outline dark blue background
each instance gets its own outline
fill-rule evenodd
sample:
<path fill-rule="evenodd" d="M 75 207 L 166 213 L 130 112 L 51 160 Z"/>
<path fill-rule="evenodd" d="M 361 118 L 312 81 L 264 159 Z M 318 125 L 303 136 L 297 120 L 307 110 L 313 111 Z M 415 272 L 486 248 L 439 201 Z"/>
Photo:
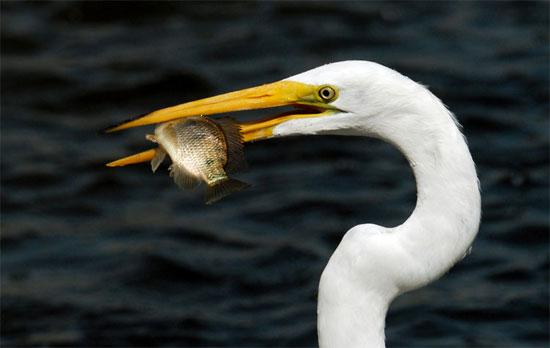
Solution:
<path fill-rule="evenodd" d="M 102 137 L 95 130 L 153 109 L 284 78 L 328 62 L 350 59 L 374 60 L 428 85 L 449 107 L 463 125 L 478 169 L 483 191 L 483 222 L 472 253 L 440 281 L 401 297 L 392 305 L 387 322 L 388 346 L 444 347 L 467 346 L 515 347 L 544 346 L 548 343 L 549 83 L 548 2 L 348 2 L 140 3 L 50 2 L 28 3 L 2 1 L 1 194 L 2 344 L 6 346 L 316 346 L 316 294 L 320 272 L 347 229 L 365 221 L 392 227 L 404 221 L 415 205 L 415 184 L 405 159 L 394 148 L 377 140 L 331 136 L 290 138 L 256 143 L 246 147 L 250 171 L 238 177 L 255 186 L 212 206 L 204 206 L 201 191 L 179 191 L 163 169 L 153 175 L 147 165 L 115 169 L 103 167 L 109 160 L 148 148 L 143 128 Z M 237 115 L 241 120 L 270 114 L 262 111 Z"/>

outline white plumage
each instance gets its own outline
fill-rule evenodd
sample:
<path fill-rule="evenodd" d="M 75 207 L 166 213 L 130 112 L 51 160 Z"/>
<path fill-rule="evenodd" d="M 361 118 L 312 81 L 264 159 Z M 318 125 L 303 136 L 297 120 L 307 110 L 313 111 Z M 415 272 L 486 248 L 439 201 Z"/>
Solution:
<path fill-rule="evenodd" d="M 323 348 L 384 347 L 384 325 L 387 309 L 394 298 L 407 291 L 421 287 L 438 278 L 464 256 L 476 236 L 480 219 L 480 196 L 475 166 L 464 138 L 453 116 L 438 99 L 423 86 L 390 69 L 372 62 L 358 61 L 347 61 L 326 65 L 289 78 L 287 80 L 319 85 L 328 84 L 339 87 L 339 98 L 332 103 L 341 111 L 328 117 L 294 119 L 275 126 L 273 136 L 283 136 L 301 134 L 333 134 L 376 137 L 393 144 L 404 154 L 411 165 L 417 184 L 417 203 L 413 213 L 402 225 L 390 228 L 369 224 L 358 225 L 348 231 L 331 257 L 321 276 L 318 303 L 318 323 L 319 345 Z"/>

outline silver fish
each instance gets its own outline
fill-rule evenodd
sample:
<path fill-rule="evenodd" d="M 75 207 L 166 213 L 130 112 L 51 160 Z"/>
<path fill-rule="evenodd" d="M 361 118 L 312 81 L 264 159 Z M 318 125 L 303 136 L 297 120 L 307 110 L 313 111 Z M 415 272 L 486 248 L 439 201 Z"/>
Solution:
<path fill-rule="evenodd" d="M 159 145 L 150 163 L 154 173 L 168 154 L 172 162 L 170 169 L 170 175 L 178 186 L 182 188 L 193 188 L 201 182 L 206 183 L 205 203 L 211 204 L 232 193 L 242 190 L 250 185 L 228 176 L 226 172 L 234 172 L 242 169 L 246 166 L 241 135 L 238 126 L 233 120 L 226 118 L 214 121 L 204 117 L 192 117 L 160 124 L 156 127 L 154 135 L 146 135 L 147 139 Z"/>

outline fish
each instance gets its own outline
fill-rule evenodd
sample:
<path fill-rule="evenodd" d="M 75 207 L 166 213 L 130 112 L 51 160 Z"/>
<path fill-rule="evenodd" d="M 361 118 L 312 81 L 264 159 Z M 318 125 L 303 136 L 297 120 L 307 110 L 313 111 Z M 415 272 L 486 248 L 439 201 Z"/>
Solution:
<path fill-rule="evenodd" d="M 155 154 L 151 160 L 151 168 L 154 173 L 168 155 L 172 162 L 169 168 L 170 175 L 178 186 L 183 189 L 194 188 L 202 182 L 206 184 L 205 203 L 210 205 L 231 194 L 243 190 L 251 185 L 231 177 L 226 173 L 232 173 L 246 169 L 242 137 L 238 125 L 230 118 L 223 118 L 214 121 L 203 116 L 197 116 L 164 123 L 157 126 L 154 133 L 146 135 L 146 139 L 158 144 Z"/>

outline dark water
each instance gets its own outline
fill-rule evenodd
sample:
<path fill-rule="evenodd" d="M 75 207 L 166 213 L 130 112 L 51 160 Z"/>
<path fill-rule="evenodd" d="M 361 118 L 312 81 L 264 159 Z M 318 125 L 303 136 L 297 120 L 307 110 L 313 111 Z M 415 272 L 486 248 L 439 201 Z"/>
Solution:
<path fill-rule="evenodd" d="M 403 222 L 414 206 L 415 188 L 412 174 L 403 157 L 392 147 L 376 140 L 338 137 L 302 137 L 256 143 L 246 147 L 251 170 L 240 177 L 256 186 L 213 206 L 202 205 L 202 192 L 179 192 L 164 170 L 154 176 L 146 165 L 111 170 L 102 165 L 115 158 L 147 148 L 142 129 L 101 137 L 95 131 L 132 115 L 168 105 L 284 78 L 327 62 L 350 59 L 375 60 L 430 86 L 460 119 L 477 163 L 483 191 L 483 222 L 472 253 L 441 280 L 397 299 L 390 311 L 386 330 L 389 347 L 531 347 L 548 345 L 549 199 L 549 73 L 548 2 L 377 3 L 373 2 L 243 3 L 150 3 L 2 2 L 1 234 L 2 346 L 316 346 L 316 292 L 320 273 L 345 231 L 364 221 L 390 226 Z"/>

